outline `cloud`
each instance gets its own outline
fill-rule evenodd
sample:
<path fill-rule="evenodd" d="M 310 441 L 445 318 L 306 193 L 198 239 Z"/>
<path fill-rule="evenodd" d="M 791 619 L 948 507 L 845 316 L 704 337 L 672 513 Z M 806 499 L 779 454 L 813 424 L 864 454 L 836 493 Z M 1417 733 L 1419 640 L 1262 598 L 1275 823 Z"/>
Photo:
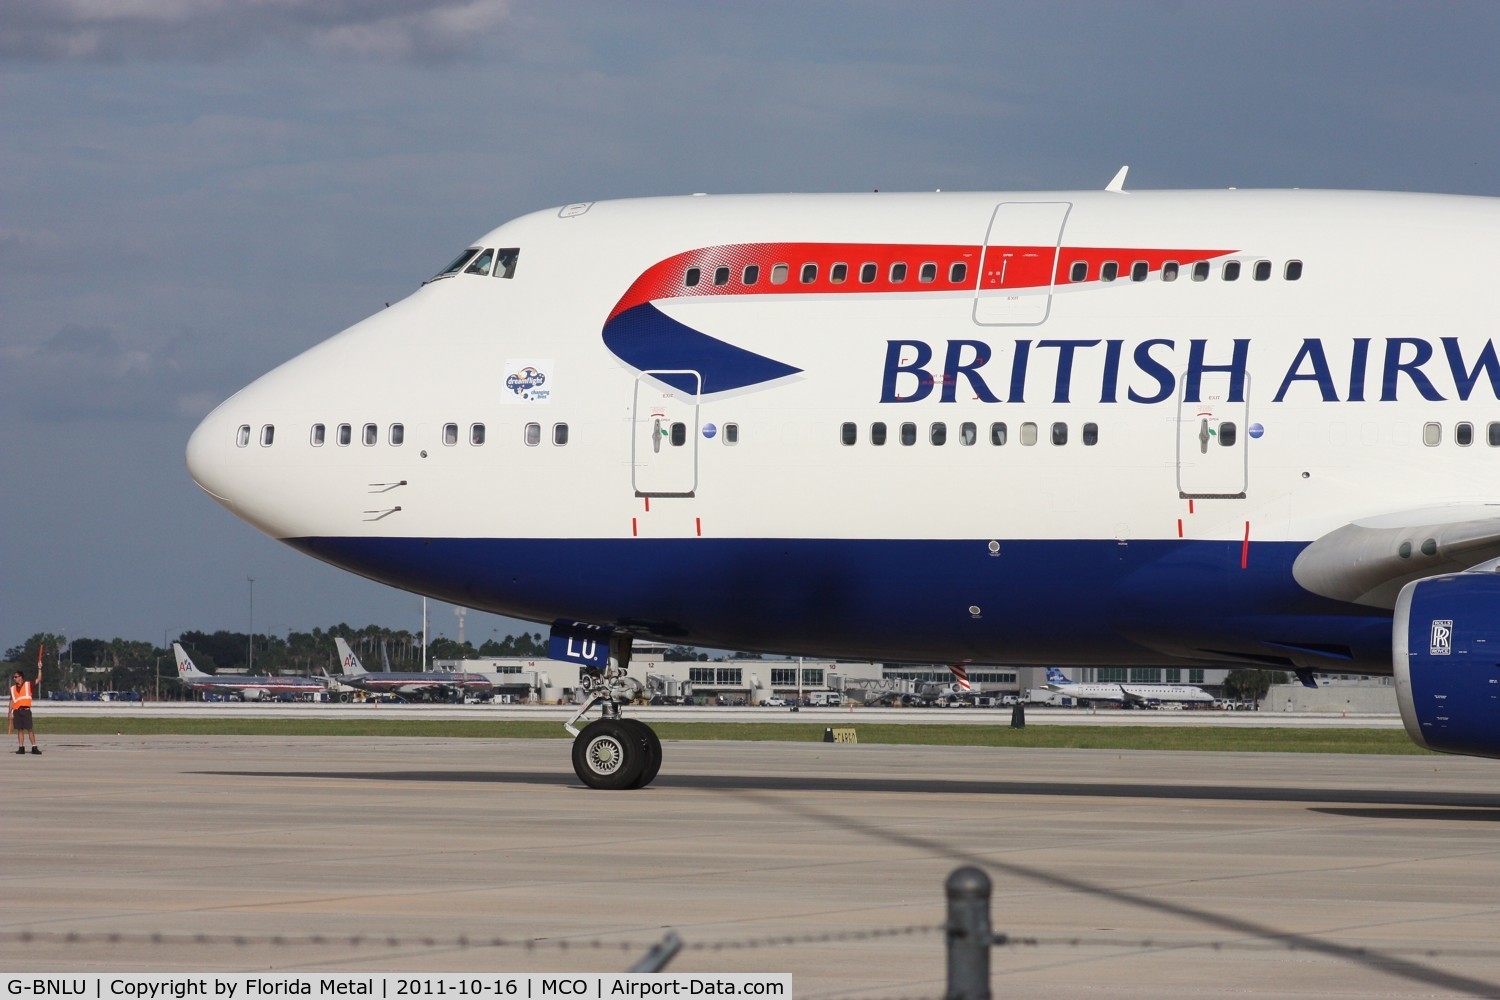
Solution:
<path fill-rule="evenodd" d="M 198 376 L 212 368 L 212 363 L 200 358 L 184 358 L 185 338 L 173 338 L 151 346 L 129 346 L 116 331 L 101 326 L 65 325 L 41 341 L 0 347 L 0 392 L 3 408 L 30 422 L 75 424 L 100 419 L 199 419 L 223 397 L 222 391 L 201 389 Z M 186 368 L 194 369 L 195 377 L 188 377 Z"/>
<path fill-rule="evenodd" d="M 0 60 L 105 62 L 168 59 L 186 56 L 203 59 L 220 58 L 272 42 L 361 56 L 419 61 L 442 60 L 466 53 L 509 16 L 509 0 L 8 0 L 5 17 L 0 23 Z"/>

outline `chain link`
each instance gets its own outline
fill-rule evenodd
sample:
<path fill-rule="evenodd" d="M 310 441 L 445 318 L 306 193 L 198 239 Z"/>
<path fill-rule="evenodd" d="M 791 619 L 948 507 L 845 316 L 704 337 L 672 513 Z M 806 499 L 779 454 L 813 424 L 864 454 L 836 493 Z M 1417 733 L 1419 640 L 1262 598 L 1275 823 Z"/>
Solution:
<path fill-rule="evenodd" d="M 647 950 L 658 942 L 612 941 L 601 938 L 575 939 L 521 939 L 463 936 L 449 938 L 429 936 L 362 935 L 337 936 L 227 935 L 148 933 L 0 931 L 0 943 L 84 945 L 105 944 L 222 947 L 321 947 L 405 949 L 415 947 L 455 950 L 502 949 L 566 951 L 615 951 L 632 953 Z M 1104 948 L 1137 951 L 1168 950 L 1208 950 L 1220 952 L 1312 951 L 1305 944 L 1292 940 L 1250 939 L 1204 941 L 1157 938 L 1056 936 L 999 933 L 993 937 L 993 947 L 1016 949 L 1059 949 Z M 743 951 L 943 934 L 943 925 L 909 925 L 861 930 L 689 942 L 683 943 L 684 950 L 702 952 Z M 1433 959 L 1454 958 L 1500 960 L 1500 949 L 1397 946 L 1375 950 L 1352 946 L 1347 949 L 1348 956 L 1382 956 Z"/>

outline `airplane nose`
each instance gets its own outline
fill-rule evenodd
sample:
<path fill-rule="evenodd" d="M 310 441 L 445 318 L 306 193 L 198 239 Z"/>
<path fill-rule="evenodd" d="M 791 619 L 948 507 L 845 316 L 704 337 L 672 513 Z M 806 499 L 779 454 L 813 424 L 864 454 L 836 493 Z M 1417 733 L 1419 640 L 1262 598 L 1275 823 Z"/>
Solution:
<path fill-rule="evenodd" d="M 198 486 L 225 506 L 233 505 L 227 494 L 225 479 L 226 453 L 229 443 L 227 436 L 231 431 L 216 410 L 202 421 L 191 435 L 186 448 L 186 461 L 191 477 Z"/>

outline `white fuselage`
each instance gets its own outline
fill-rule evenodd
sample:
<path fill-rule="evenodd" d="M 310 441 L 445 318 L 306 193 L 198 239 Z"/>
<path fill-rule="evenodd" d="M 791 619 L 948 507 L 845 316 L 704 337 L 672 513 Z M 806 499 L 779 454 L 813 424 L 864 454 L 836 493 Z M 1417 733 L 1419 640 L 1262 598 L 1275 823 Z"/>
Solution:
<path fill-rule="evenodd" d="M 567 617 L 624 627 L 655 638 L 736 648 L 957 662 L 1242 662 L 1324 669 L 1389 670 L 1390 603 L 1380 596 L 1361 603 L 1337 591 L 1362 562 L 1336 549 L 1315 592 L 1292 569 L 1307 546 L 1347 525 L 1426 526 L 1483 520 L 1500 500 L 1500 376 L 1492 286 L 1500 200 L 1315 190 L 692 197 L 594 203 L 530 214 L 483 236 L 473 248 L 519 250 L 507 274 L 449 274 L 254 381 L 206 418 L 187 448 L 193 478 L 239 517 L 311 554 L 379 581 L 490 611 L 541 621 Z"/>

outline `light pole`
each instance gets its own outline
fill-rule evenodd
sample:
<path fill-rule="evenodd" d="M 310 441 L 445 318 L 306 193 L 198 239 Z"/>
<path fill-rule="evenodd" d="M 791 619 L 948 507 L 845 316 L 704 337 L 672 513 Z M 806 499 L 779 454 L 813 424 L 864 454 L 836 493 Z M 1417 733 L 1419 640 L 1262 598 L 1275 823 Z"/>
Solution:
<path fill-rule="evenodd" d="M 170 650 L 169 640 L 171 635 L 176 634 L 180 634 L 181 627 L 175 627 L 168 629 L 164 629 L 164 639 L 162 647 L 163 650 Z M 160 655 L 156 660 L 155 699 L 160 701 Z"/>
<path fill-rule="evenodd" d="M 246 579 L 249 585 L 249 624 L 247 636 L 247 673 L 253 673 L 253 590 L 255 579 L 247 575 Z"/>

